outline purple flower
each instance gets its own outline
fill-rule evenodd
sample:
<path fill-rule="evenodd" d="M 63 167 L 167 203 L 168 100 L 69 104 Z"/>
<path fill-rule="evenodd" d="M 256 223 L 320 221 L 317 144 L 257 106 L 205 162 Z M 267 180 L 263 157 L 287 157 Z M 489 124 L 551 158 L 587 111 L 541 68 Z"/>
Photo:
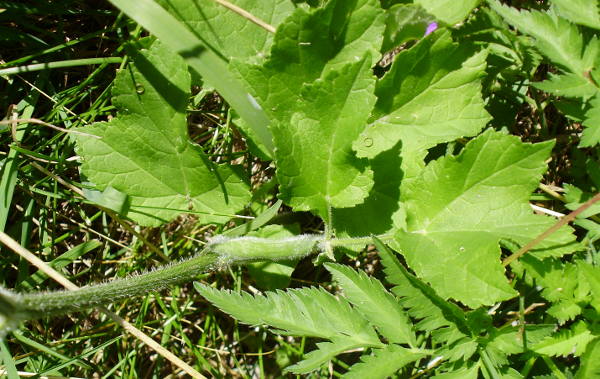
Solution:
<path fill-rule="evenodd" d="M 433 32 L 438 28 L 438 24 L 435 22 L 433 22 L 429 24 L 428 25 L 425 32 L 424 36 L 426 36 Z"/>

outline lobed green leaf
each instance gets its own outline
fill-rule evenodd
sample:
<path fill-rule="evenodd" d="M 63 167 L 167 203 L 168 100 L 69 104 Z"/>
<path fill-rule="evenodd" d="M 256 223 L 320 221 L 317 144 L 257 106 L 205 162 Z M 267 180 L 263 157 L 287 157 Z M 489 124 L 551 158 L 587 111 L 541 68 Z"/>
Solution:
<path fill-rule="evenodd" d="M 547 92 L 555 96 L 574 97 L 579 97 L 586 100 L 594 96 L 598 93 L 598 89 L 587 79 L 579 75 L 570 73 L 558 75 L 550 74 L 550 78 L 542 82 L 531 83 L 533 86 L 539 89 Z"/>
<path fill-rule="evenodd" d="M 298 107 L 303 105 L 297 99 L 305 84 L 326 76 L 328 71 L 334 71 L 363 57 L 370 53 L 370 68 L 378 61 L 384 27 L 384 13 L 377 0 L 335 0 L 327 2 L 325 6 L 311 11 L 300 7 L 277 29 L 270 54 L 267 60 L 261 64 L 253 64 L 240 60 L 232 60 L 230 67 L 238 73 L 272 120 L 287 124 Z"/>
<path fill-rule="evenodd" d="M 225 222 L 246 205 L 250 198 L 247 184 L 242 180 L 233 167 L 211 163 L 200 148 L 189 140 L 187 133 L 186 111 L 191 78 L 184 60 L 156 40 L 149 49 L 142 49 L 134 59 L 136 64 L 119 72 L 114 82 L 113 103 L 119 112 L 117 117 L 108 122 L 98 123 L 79 129 L 100 139 L 77 134 L 77 151 L 82 160 L 81 173 L 101 190 L 111 187 L 129 196 L 129 217 L 143 225 L 154 226 L 171 220 L 183 212 L 193 212 L 199 214 L 201 222 Z"/>
<path fill-rule="evenodd" d="M 375 101 L 372 91 L 375 81 L 370 71 L 370 59 L 367 57 L 330 73 L 324 78 L 304 87 L 299 100 L 305 106 L 297 106 L 298 110 L 292 117 L 289 124 L 277 123 L 273 125 L 274 140 L 276 147 L 277 176 L 280 183 L 280 197 L 297 210 L 314 210 L 324 219 L 329 219 L 329 209 L 347 207 L 361 203 L 372 186 L 372 173 L 366 162 L 355 157 L 351 147 L 352 143 L 363 129 L 371 108 Z"/>
<path fill-rule="evenodd" d="M 490 130 L 468 143 L 458 156 L 447 156 L 430 163 L 420 176 L 408 184 L 403 194 L 407 210 L 407 229 L 397 232 L 394 247 L 404 255 L 410 267 L 423 279 L 430 283 L 437 293 L 444 298 L 454 298 L 473 308 L 511 298 L 517 293 L 509 286 L 500 262 L 499 239 L 508 239 L 519 244 L 526 244 L 555 223 L 551 218 L 532 214 L 528 201 L 529 194 L 537 185 L 545 168 L 545 161 L 554 143 L 524 144 L 516 137 Z M 539 255 L 561 255 L 573 251 L 577 245 L 569 227 L 565 227 L 538 245 Z"/>
<path fill-rule="evenodd" d="M 402 145 L 403 169 L 408 176 L 414 176 L 422 167 L 422 161 L 427 149 L 440 143 L 452 141 L 460 137 L 477 135 L 491 118 L 484 108 L 482 97 L 480 80 L 485 70 L 486 51 L 477 52 L 473 46 L 452 43 L 449 32 L 441 31 L 432 34 L 413 47 L 398 54 L 390 69 L 383 78 L 379 80 L 375 90 L 377 101 L 368 127 L 354 143 L 354 148 L 359 156 L 372 158 L 384 151 L 388 150 L 401 141 Z"/>
<path fill-rule="evenodd" d="M 590 147 L 594 146 L 600 142 L 600 94 L 597 94 L 594 98 L 589 101 L 590 108 L 586 111 L 585 116 L 583 123 L 586 127 L 583 132 L 581 138 L 580 142 L 579 147 Z"/>
<path fill-rule="evenodd" d="M 261 145 L 266 149 L 267 153 L 271 153 L 273 148 L 272 137 L 268 128 L 269 121 L 264 111 L 250 94 L 244 90 L 242 83 L 233 76 L 222 57 L 209 48 L 203 40 L 195 32 L 190 30 L 153 0 L 139 0 L 134 3 L 128 0 L 110 0 L 110 2 L 157 37 L 185 59 L 186 63 L 195 71 L 202 76 L 206 83 L 216 89 L 219 93 L 240 115 L 251 129 Z"/>
<path fill-rule="evenodd" d="M 384 379 L 390 377 L 402 368 L 408 364 L 423 358 L 429 354 L 425 351 L 413 350 L 407 349 L 394 344 L 390 344 L 381 349 L 374 349 L 370 355 L 362 354 L 361 361 L 351 366 L 348 372 L 344 374 L 343 379 L 361 379 L 365 378 L 376 379 Z"/>
<path fill-rule="evenodd" d="M 158 2 L 170 13 L 196 34 L 208 46 L 228 59 L 237 58 L 250 62 L 257 63 L 266 57 L 273 41 L 273 34 L 257 25 L 250 20 L 236 13 L 213 0 L 188 1 L 184 0 L 159 0 Z M 293 2 L 289 0 L 261 1 L 247 0 L 233 0 L 229 2 L 248 12 L 262 21 L 276 28 L 288 17 L 292 14 L 295 9 Z"/>
<path fill-rule="evenodd" d="M 346 266 L 338 264 L 325 264 L 326 268 L 332 275 L 334 280 L 341 286 L 348 301 L 353 304 L 354 308 L 364 314 L 367 320 L 376 327 L 383 336 L 390 342 L 402 344 L 405 343 L 415 347 L 416 341 L 412 324 L 404 310 L 400 305 L 397 299 L 390 292 L 389 293 L 377 279 L 371 278 L 363 271 L 355 271 Z"/>
<path fill-rule="evenodd" d="M 317 343 L 317 349 L 314 350 L 305 355 L 303 360 L 291 366 L 286 367 L 285 371 L 300 374 L 307 373 L 316 369 L 336 356 L 350 350 L 360 348 L 364 346 L 362 343 L 358 343 L 352 338 L 341 336 L 335 336 L 337 337 L 332 337 L 331 342 L 323 342 Z"/>
<path fill-rule="evenodd" d="M 387 281 L 396 286 L 391 290 L 400 300 L 402 305 L 412 318 L 419 320 L 414 326 L 418 330 L 430 332 L 442 328 L 460 337 L 470 334 L 466 319 L 465 314 L 460 308 L 437 295 L 433 289 L 410 273 L 402 266 L 392 251 L 375 237 L 374 241 L 380 255 Z"/>
<path fill-rule="evenodd" d="M 551 0 L 552 5 L 556 8 L 558 13 L 563 17 L 575 23 L 587 26 L 596 29 L 600 29 L 600 17 L 598 5 L 598 2 L 593 0 Z"/>
<path fill-rule="evenodd" d="M 558 65 L 579 76 L 583 76 L 586 71 L 591 70 L 595 62 L 595 54 L 598 48 L 596 39 L 589 41 L 585 54 L 583 35 L 578 31 L 577 27 L 566 20 L 558 16 L 553 11 L 543 12 L 534 10 L 530 11 L 519 11 L 513 8 L 502 5 L 497 0 L 489 0 L 490 6 L 504 18 L 506 22 L 514 26 L 520 31 L 536 38 L 536 45 L 542 54 Z"/>
<path fill-rule="evenodd" d="M 595 339 L 596 337 L 589 329 L 588 325 L 583 321 L 578 321 L 569 329 L 562 329 L 554 335 L 548 337 L 531 347 L 532 350 L 540 354 L 551 356 L 567 356 L 572 354 L 576 356 L 580 356 L 584 353 L 589 342 Z"/>
<path fill-rule="evenodd" d="M 309 336 L 330 339 L 337 337 L 346 337 L 354 343 L 364 346 L 381 346 L 381 342 L 368 322 L 342 298 L 337 298 L 322 289 L 312 288 L 291 289 L 286 291 L 268 292 L 264 295 L 253 296 L 244 292 L 238 293 L 226 290 L 217 290 L 199 283 L 194 283 L 196 290 L 211 302 L 222 310 L 244 323 L 252 325 L 260 325 L 264 324 L 277 328 L 279 332 L 301 336 Z"/>

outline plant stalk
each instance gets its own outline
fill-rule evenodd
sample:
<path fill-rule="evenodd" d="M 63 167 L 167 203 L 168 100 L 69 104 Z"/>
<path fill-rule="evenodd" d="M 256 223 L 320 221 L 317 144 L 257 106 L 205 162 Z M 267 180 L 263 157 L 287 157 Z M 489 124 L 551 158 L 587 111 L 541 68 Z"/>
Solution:
<path fill-rule="evenodd" d="M 205 252 L 188 260 L 165 266 L 156 270 L 126 278 L 114 280 L 100 284 L 83 287 L 75 290 L 69 290 L 49 292 L 38 292 L 21 294 L 17 295 L 17 311 L 27 319 L 50 315 L 80 311 L 87 308 L 111 303 L 118 300 L 143 294 L 148 292 L 161 290 L 171 285 L 191 280 L 201 273 L 212 269 L 218 261 L 219 256 L 215 253 Z M 3 306 L 0 302 L 0 311 Z"/>
<path fill-rule="evenodd" d="M 151 291 L 158 291 L 172 285 L 192 280 L 202 273 L 219 269 L 228 265 L 260 261 L 271 261 L 299 259 L 325 247 L 352 245 L 359 243 L 366 244 L 372 241 L 372 237 L 346 238 L 329 240 L 322 235 L 306 234 L 282 239 L 272 239 L 252 237 L 235 237 L 217 236 L 197 255 L 189 259 L 163 266 L 152 271 L 124 278 L 79 288 L 75 286 L 67 286 L 67 290 L 45 292 L 17 293 L 0 288 L 0 330 L 16 326 L 20 321 L 47 316 L 81 311 L 89 308 L 109 304 L 122 299 L 142 295 Z M 380 238 L 388 239 L 391 237 L 383 234 Z"/>

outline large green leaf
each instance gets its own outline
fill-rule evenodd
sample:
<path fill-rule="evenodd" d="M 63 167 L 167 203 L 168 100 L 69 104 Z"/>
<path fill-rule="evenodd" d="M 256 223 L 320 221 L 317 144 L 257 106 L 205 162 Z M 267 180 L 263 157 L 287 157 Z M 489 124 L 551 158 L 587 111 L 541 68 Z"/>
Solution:
<path fill-rule="evenodd" d="M 517 294 L 509 285 L 500 262 L 499 239 L 507 239 L 518 244 L 525 244 L 555 223 L 551 218 L 532 214 L 528 201 L 531 192 L 537 185 L 545 168 L 545 162 L 554 143 L 550 142 L 535 144 L 521 143 L 518 138 L 489 130 L 469 143 L 458 156 L 446 156 L 430 163 L 418 178 L 409 183 L 403 196 L 407 207 L 407 229 L 397 232 L 395 247 L 404 255 L 408 263 L 418 276 L 429 282 L 439 295 L 445 298 L 453 298 L 473 307 L 505 300 Z M 542 253 L 559 255 L 572 251 L 574 238 L 569 228 L 563 228 L 538 246 Z"/>
<path fill-rule="evenodd" d="M 374 174 L 373 178 L 374 184 L 364 202 L 353 207 L 334 209 L 332 215 L 335 232 L 337 237 L 350 236 L 365 236 L 371 234 L 380 235 L 405 226 L 405 216 L 403 206 L 400 200 L 400 188 L 404 174 L 401 168 L 400 143 L 393 148 L 382 153 L 370 160 L 370 166 Z"/>
<path fill-rule="evenodd" d="M 384 28 L 384 13 L 377 0 L 331 0 L 324 7 L 314 10 L 298 9 L 277 29 L 269 58 L 262 64 L 258 65 L 239 60 L 232 60 L 232 68 L 237 70 L 259 102 L 272 119 L 287 123 L 299 105 L 299 94 L 305 83 L 311 83 L 329 71 L 334 70 L 357 60 L 370 53 L 371 67 L 379 60 L 379 50 L 383 39 L 382 35 Z"/>
<path fill-rule="evenodd" d="M 241 80 L 246 82 L 250 92 L 255 96 L 272 121 L 287 123 L 300 105 L 299 95 L 304 85 L 326 75 L 329 71 L 334 70 L 370 53 L 372 66 L 378 61 L 384 26 L 384 13 L 377 0 L 334 0 L 326 3 L 324 7 L 311 10 L 304 7 L 299 8 L 277 29 L 270 54 L 267 60 L 257 65 L 256 60 L 240 59 L 233 59 L 230 65 L 231 69 L 238 72 Z M 238 123 L 250 141 L 248 145 L 262 157 L 272 157 L 252 129 L 246 127 L 244 123 Z M 256 144 L 258 149 L 253 149 Z"/>
<path fill-rule="evenodd" d="M 372 172 L 368 169 L 366 160 L 358 159 L 352 150 L 352 143 L 363 129 L 375 99 L 373 92 L 375 81 L 370 69 L 371 61 L 368 57 L 329 73 L 324 78 L 304 87 L 298 100 L 297 111 L 292 117 L 289 123 L 275 122 L 272 127 L 276 148 L 277 176 L 280 183 L 281 198 L 297 210 L 314 210 L 325 219 L 329 219 L 329 209 L 347 207 L 361 203 L 372 187 Z"/>
<path fill-rule="evenodd" d="M 464 20 L 473 9 L 482 0 L 463 0 L 459 1 L 453 0 L 415 0 L 415 3 L 421 5 L 429 13 L 435 16 L 435 17 L 449 25 L 453 25 Z"/>
<path fill-rule="evenodd" d="M 257 62 L 265 57 L 273 40 L 273 34 L 262 28 L 251 21 L 212 0 L 191 1 L 187 0 L 160 0 L 159 3 L 173 15 L 186 25 L 207 44 L 227 58 L 240 58 L 246 61 Z M 232 0 L 231 3 L 247 11 L 259 19 L 276 28 L 283 20 L 293 13 L 295 7 L 291 0 L 256 1 L 252 0 Z"/>
<path fill-rule="evenodd" d="M 205 42 L 194 32 L 189 29 L 153 0 L 138 0 L 134 2 L 127 0 L 108 0 L 114 5 L 149 31 L 176 52 L 181 55 L 192 69 L 202 76 L 206 83 L 216 89 L 223 98 L 233 107 L 252 130 L 258 141 L 268 154 L 272 153 L 273 148 L 271 135 L 268 128 L 269 120 L 263 110 L 249 93 L 245 91 L 241 82 L 237 80 L 227 67 L 224 59 L 207 46 Z"/>
<path fill-rule="evenodd" d="M 452 141 L 460 137 L 476 135 L 485 125 L 489 119 L 482 100 L 480 78 L 484 74 L 486 51 L 475 53 L 473 46 L 453 44 L 448 32 L 438 32 L 429 36 L 410 49 L 398 54 L 389 72 L 377 83 L 376 92 L 378 99 L 369 126 L 353 145 L 359 156 L 372 158 L 378 154 L 393 147 L 401 140 L 402 144 L 403 167 L 412 167 L 411 174 L 415 172 L 414 165 L 418 165 L 426 153 L 426 149 L 443 142 Z"/>
<path fill-rule="evenodd" d="M 82 160 L 82 174 L 102 190 L 109 186 L 128 195 L 131 201 L 128 216 L 143 225 L 157 225 L 175 218 L 179 213 L 191 211 L 199 214 L 202 222 L 223 222 L 229 219 L 230 215 L 242 209 L 249 200 L 248 186 L 236 174 L 232 168 L 225 166 L 217 166 L 207 160 L 201 149 L 190 141 L 187 134 L 186 110 L 190 86 L 190 77 L 184 60 L 157 41 L 148 50 L 144 49 L 135 58 L 135 64 L 118 73 L 113 90 L 113 103 L 119 112 L 118 116 L 109 122 L 97 123 L 80 130 L 101 138 L 77 136 L 77 150 Z"/>
<path fill-rule="evenodd" d="M 208 46 L 216 50 L 228 60 L 236 58 L 248 64 L 261 62 L 266 58 L 274 38 L 274 34 L 258 26 L 248 19 L 224 7 L 213 0 L 202 0 L 198 2 L 183 0 L 162 0 L 161 2 L 166 9 L 185 24 Z M 247 11 L 261 20 L 276 28 L 287 17 L 291 15 L 296 7 L 290 0 L 263 1 L 245 0 L 234 0 L 233 4 Z M 245 119 L 236 117 L 234 120 L 239 129 L 245 136 L 249 147 L 254 154 L 265 160 L 272 159 L 272 147 L 266 146 L 256 128 L 251 127 Z"/>

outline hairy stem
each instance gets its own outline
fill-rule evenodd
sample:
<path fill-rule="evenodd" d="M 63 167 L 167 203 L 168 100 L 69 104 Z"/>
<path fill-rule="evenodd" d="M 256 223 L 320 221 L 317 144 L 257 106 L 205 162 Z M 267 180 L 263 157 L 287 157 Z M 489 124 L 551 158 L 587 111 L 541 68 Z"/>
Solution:
<path fill-rule="evenodd" d="M 293 237 L 276 240 L 252 237 L 241 237 L 231 238 L 220 236 L 213 239 L 201 253 L 194 257 L 177 263 L 163 266 L 153 271 L 107 282 L 66 291 L 36 292 L 20 294 L 0 289 L 0 329 L 12 326 L 22 320 L 79 311 L 92 307 L 112 303 L 117 300 L 159 290 L 171 285 L 192 280 L 201 273 L 217 269 L 230 264 L 240 264 L 256 261 L 272 261 L 298 258 L 311 254 L 323 239 L 322 235 L 300 235 Z"/>
<path fill-rule="evenodd" d="M 23 293 L 14 293 L 0 288 L 0 330 L 16 326 L 19 321 L 47 316 L 80 311 L 88 308 L 112 303 L 118 300 L 160 290 L 172 285 L 192 280 L 199 274 L 233 264 L 241 264 L 258 261 L 274 261 L 300 258 L 327 247 L 341 246 L 371 243 L 372 237 L 329 239 L 322 235 L 305 234 L 281 239 L 273 239 L 253 237 L 234 237 L 218 236 L 208 243 L 205 249 L 195 257 L 176 263 L 163 266 L 153 271 L 94 285 L 63 291 Z M 383 235 L 378 238 L 389 239 L 391 236 Z"/>
<path fill-rule="evenodd" d="M 142 274 L 95 285 L 88 286 L 74 290 L 47 292 L 38 292 L 21 294 L 17 295 L 17 307 L 19 312 L 28 318 L 33 318 L 53 314 L 67 313 L 113 302 L 125 298 L 140 295 L 152 291 L 160 290 L 171 285 L 191 280 L 199 274 L 212 269 L 219 257 L 216 253 L 206 252 L 195 257 L 175 264 L 165 266 L 159 269 Z"/>

